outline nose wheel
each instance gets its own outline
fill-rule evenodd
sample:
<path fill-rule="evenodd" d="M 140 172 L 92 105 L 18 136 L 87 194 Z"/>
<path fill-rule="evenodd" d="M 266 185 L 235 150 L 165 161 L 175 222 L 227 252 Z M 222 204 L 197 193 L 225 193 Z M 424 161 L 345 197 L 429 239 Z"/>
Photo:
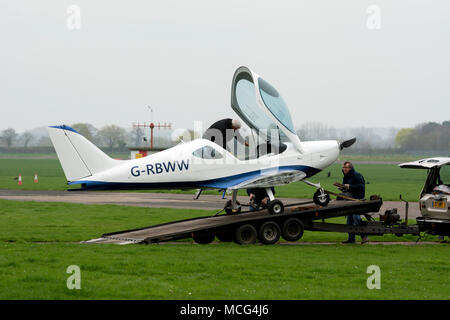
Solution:
<path fill-rule="evenodd" d="M 330 201 L 330 195 L 321 187 L 320 183 L 313 183 L 309 181 L 305 180 L 302 180 L 302 182 L 306 183 L 306 184 L 314 187 L 317 189 L 313 196 L 313 201 L 316 205 L 323 206 L 327 206 Z"/>
<path fill-rule="evenodd" d="M 320 188 L 314 193 L 313 200 L 316 205 L 325 206 L 330 202 L 330 195 L 322 188 Z"/>

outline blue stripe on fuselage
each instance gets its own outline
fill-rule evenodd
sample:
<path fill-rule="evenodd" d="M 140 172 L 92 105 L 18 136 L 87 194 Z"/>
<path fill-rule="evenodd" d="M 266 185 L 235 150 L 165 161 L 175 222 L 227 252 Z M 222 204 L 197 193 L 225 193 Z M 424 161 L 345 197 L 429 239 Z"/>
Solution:
<path fill-rule="evenodd" d="M 314 175 L 322 170 L 307 166 L 283 166 L 281 167 L 254 171 L 215 179 L 199 181 L 185 182 L 166 182 L 144 183 L 131 183 L 113 182 L 91 181 L 83 181 L 83 180 L 71 182 L 69 183 L 70 185 L 81 184 L 83 189 L 100 190 L 107 190 L 120 189 L 124 190 L 129 189 L 181 189 L 204 188 L 226 189 L 233 186 L 266 173 L 272 172 L 276 170 L 279 173 L 292 170 L 296 170 L 304 172 L 307 178 Z"/>

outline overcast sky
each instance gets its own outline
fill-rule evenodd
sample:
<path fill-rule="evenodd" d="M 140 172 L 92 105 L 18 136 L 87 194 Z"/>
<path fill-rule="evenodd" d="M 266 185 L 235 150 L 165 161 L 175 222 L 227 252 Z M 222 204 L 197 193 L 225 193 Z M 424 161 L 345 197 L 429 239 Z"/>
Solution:
<path fill-rule="evenodd" d="M 151 120 L 148 105 L 153 106 L 155 122 L 172 122 L 175 128 L 192 128 L 195 120 L 202 120 L 206 126 L 221 118 L 236 116 L 230 106 L 231 81 L 235 69 L 242 65 L 248 66 L 277 88 L 289 106 L 296 129 L 304 122 L 322 122 L 335 127 L 411 127 L 421 122 L 450 120 L 450 1 L 367 0 L 265 1 L 260 0 L 120 1 L 55 0 L 43 1 L 4 0 L 0 12 L 0 130 L 12 127 L 20 132 L 39 126 L 88 122 L 99 128 L 110 123 L 130 128 L 133 122 Z M 72 4 L 81 11 L 77 21 L 77 12 L 69 9 Z"/>

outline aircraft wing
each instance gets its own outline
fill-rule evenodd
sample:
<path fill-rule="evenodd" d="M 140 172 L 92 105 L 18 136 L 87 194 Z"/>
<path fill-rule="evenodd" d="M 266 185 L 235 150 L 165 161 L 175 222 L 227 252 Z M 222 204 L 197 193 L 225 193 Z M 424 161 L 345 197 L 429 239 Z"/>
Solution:
<path fill-rule="evenodd" d="M 228 189 L 231 190 L 243 189 L 252 188 L 263 188 L 286 184 L 304 179 L 307 175 L 303 172 L 298 170 L 291 170 L 289 171 L 277 172 L 265 174 L 260 175 L 241 182 L 235 185 L 229 186 Z"/>
<path fill-rule="evenodd" d="M 286 184 L 302 180 L 308 176 L 307 172 L 320 171 L 319 170 L 305 166 L 295 166 L 294 168 L 290 167 L 282 167 L 263 169 L 231 176 L 205 181 L 197 185 L 202 188 L 224 189 L 233 190 L 251 188 L 263 188 Z"/>

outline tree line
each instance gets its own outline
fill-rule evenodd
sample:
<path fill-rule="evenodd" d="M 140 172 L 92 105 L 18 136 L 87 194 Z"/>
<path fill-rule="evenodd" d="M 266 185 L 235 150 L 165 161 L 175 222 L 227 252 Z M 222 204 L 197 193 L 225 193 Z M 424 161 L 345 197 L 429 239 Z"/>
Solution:
<path fill-rule="evenodd" d="M 450 121 L 445 121 L 441 124 L 434 122 L 430 122 L 417 125 L 415 128 L 404 128 L 399 131 L 395 139 L 396 145 L 403 150 L 412 150 L 435 151 L 442 151 L 450 153 Z"/>
<path fill-rule="evenodd" d="M 317 122 L 305 123 L 296 131 L 302 141 L 325 140 L 338 140 L 342 141 L 357 136 L 357 142 L 351 149 L 358 150 L 364 150 L 391 149 L 403 152 L 410 151 L 436 151 L 450 153 L 450 121 L 445 121 L 441 123 L 433 122 L 420 123 L 413 128 L 368 128 L 364 127 L 354 128 L 338 128 Z M 99 129 L 88 123 L 75 123 L 70 126 L 93 143 L 110 151 L 125 150 L 129 147 L 144 147 L 150 145 L 150 133 L 138 127 L 128 130 L 114 124 L 105 126 Z M 19 134 L 11 127 L 0 132 L 0 145 L 7 148 L 18 147 L 25 148 L 39 146 L 43 147 L 52 145 L 48 135 L 37 136 L 32 130 Z M 159 136 L 157 131 L 155 131 L 153 147 L 166 148 L 173 146 L 176 142 L 167 137 Z"/>
<path fill-rule="evenodd" d="M 128 130 L 114 124 L 105 126 L 99 129 L 88 123 L 75 123 L 70 126 L 97 146 L 102 147 L 110 151 L 120 151 L 127 150 L 128 147 L 148 147 L 150 143 L 149 133 L 140 128 L 135 128 Z M 32 129 L 19 134 L 12 128 L 8 128 L 0 132 L 0 145 L 9 149 L 15 147 L 20 147 L 26 149 L 37 146 L 42 147 L 52 146 L 51 140 L 47 134 L 41 135 L 34 134 Z M 172 146 L 173 142 L 167 137 L 160 136 L 155 132 L 153 143 L 153 147 L 163 148 Z"/>
<path fill-rule="evenodd" d="M 326 124 L 314 122 L 303 124 L 297 132 L 300 138 L 305 141 L 322 140 L 333 140 L 337 139 L 343 141 L 353 137 L 357 137 L 357 142 L 351 149 L 356 150 L 361 149 L 366 150 L 387 149 L 396 150 L 401 152 L 414 151 L 434 151 L 446 153 L 450 153 L 450 121 L 443 121 L 442 123 L 432 122 L 421 123 L 412 128 L 368 128 L 364 127 L 356 128 L 335 128 Z"/>

